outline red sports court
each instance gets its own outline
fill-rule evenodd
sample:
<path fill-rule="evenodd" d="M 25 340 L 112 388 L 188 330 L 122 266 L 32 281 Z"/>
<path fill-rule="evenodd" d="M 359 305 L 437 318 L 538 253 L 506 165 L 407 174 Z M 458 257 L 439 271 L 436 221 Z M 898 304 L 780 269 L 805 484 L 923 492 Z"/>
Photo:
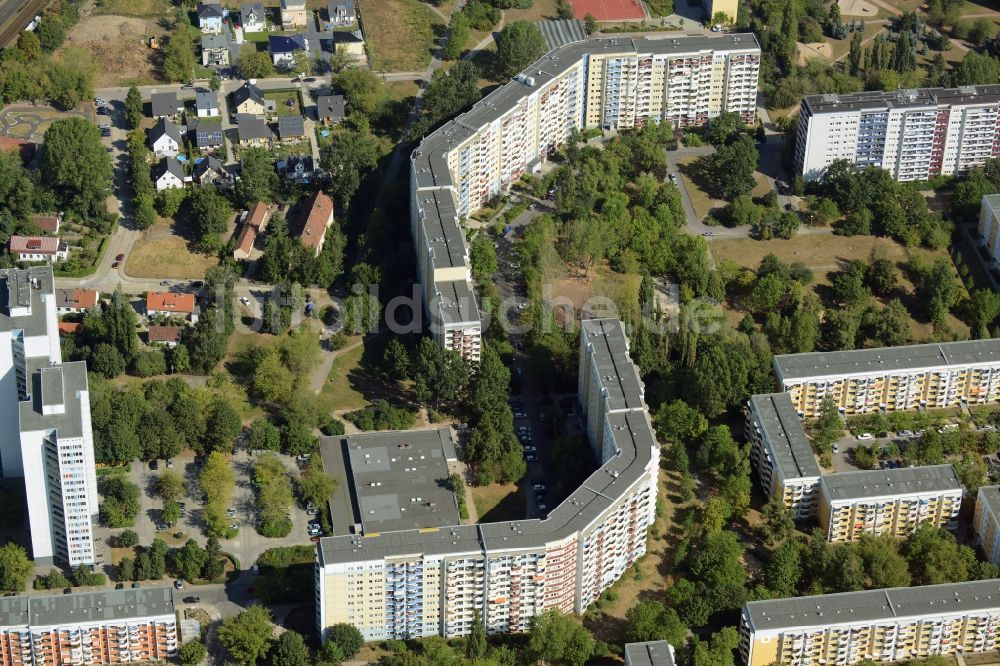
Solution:
<path fill-rule="evenodd" d="M 599 21 L 642 19 L 648 18 L 640 0 L 570 0 L 577 18 L 582 19 L 589 13 Z"/>

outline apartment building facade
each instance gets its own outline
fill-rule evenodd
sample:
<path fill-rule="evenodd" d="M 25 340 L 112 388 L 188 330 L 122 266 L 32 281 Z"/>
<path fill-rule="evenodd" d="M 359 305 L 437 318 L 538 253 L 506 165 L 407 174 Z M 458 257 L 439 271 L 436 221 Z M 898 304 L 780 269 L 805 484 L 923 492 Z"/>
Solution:
<path fill-rule="evenodd" d="M 26 270 L 0 271 L 0 460 L 4 478 L 23 478 L 27 503 L 33 560 L 42 565 L 58 562 L 72 567 L 82 564 L 92 564 L 98 559 L 92 529 L 98 513 L 97 488 L 86 364 L 82 362 L 61 363 L 54 283 L 51 267 L 39 267 Z"/>
<path fill-rule="evenodd" d="M 801 102 L 795 152 L 795 171 L 808 181 L 817 179 L 834 160 L 846 160 L 859 167 L 876 166 L 889 171 L 895 179 L 902 181 L 920 181 L 942 175 L 953 176 L 964 174 L 1000 153 L 1000 85 L 981 85 L 947 89 L 939 88 L 909 89 L 892 92 L 865 92 L 842 95 L 830 94 L 805 96 Z"/>
<path fill-rule="evenodd" d="M 823 477 L 820 484 L 819 521 L 830 542 L 845 542 L 858 540 L 865 534 L 905 537 L 911 533 L 923 522 L 955 532 L 964 489 L 951 464 L 891 469 L 838 473 Z"/>
<path fill-rule="evenodd" d="M 1000 486 L 983 486 L 978 491 L 973 524 L 977 544 L 981 546 L 986 559 L 995 564 L 1000 565 Z"/>
<path fill-rule="evenodd" d="M 491 633 L 528 631 L 532 618 L 551 607 L 567 612 L 582 612 L 646 550 L 647 529 L 654 517 L 659 451 L 644 404 L 607 413 L 593 450 L 607 453 L 599 469 L 544 519 L 527 519 L 503 522 L 336 536 L 319 541 L 316 571 L 317 622 L 320 632 L 338 622 L 352 623 L 369 640 L 437 635 L 453 637 L 467 634 L 477 613 Z M 614 363 L 582 357 L 581 365 L 625 368 L 630 365 L 624 329 L 617 320 L 584 321 L 581 333 L 590 341 L 593 355 L 615 355 Z M 613 383 L 635 372 L 633 368 L 622 375 L 603 374 L 603 382 Z M 633 391 L 632 401 L 641 389 L 625 381 L 618 391 Z M 585 411 L 595 402 L 580 394 Z M 606 392 L 595 385 L 594 394 Z M 595 339 L 606 334 L 604 343 Z"/>
<path fill-rule="evenodd" d="M 902 662 L 934 655 L 975 654 L 1000 649 L 1000 579 L 907 588 L 895 588 L 750 602 L 744 606 L 741 619 L 740 650 L 743 661 L 747 666 L 817 666 L 822 665 L 849 666 L 866 659 L 881 662 Z"/>
<path fill-rule="evenodd" d="M 821 473 L 801 422 L 787 393 L 752 395 L 745 409 L 746 422 L 745 431 L 750 447 L 750 461 L 757 473 L 758 481 L 763 491 L 771 497 L 780 497 L 794 519 L 801 520 L 816 517 L 819 504 Z"/>
<path fill-rule="evenodd" d="M 806 419 L 820 416 L 824 398 L 830 398 L 841 413 L 848 414 L 923 408 L 943 408 L 995 402 L 1000 399 L 1000 339 L 977 340 L 846 351 L 806 353 L 774 356 L 773 366 L 779 387 L 789 394 L 798 414 Z"/>
<path fill-rule="evenodd" d="M 978 224 L 978 243 L 986 248 L 994 267 L 1000 266 L 1000 221 L 997 216 L 1000 212 L 1000 195 L 992 194 L 983 196 Z"/>
<path fill-rule="evenodd" d="M 411 232 L 418 255 L 424 307 L 433 335 L 440 343 L 457 350 L 470 361 L 476 361 L 482 327 L 479 308 L 467 287 L 471 279 L 460 221 L 486 205 L 494 197 L 507 191 L 521 176 L 538 168 L 553 149 L 565 142 L 574 130 L 589 128 L 626 129 L 654 121 L 683 126 L 703 124 L 725 111 L 738 113 L 749 124 L 755 117 L 760 48 L 753 34 L 694 36 L 652 36 L 588 39 L 559 46 L 464 113 L 425 138 L 411 156 Z"/>
<path fill-rule="evenodd" d="M 164 661 L 176 655 L 180 640 L 179 631 L 170 587 L 113 590 L 98 592 L 75 592 L 70 595 L 46 596 L 17 596 L 0 599 L 0 666 L 14 666 L 31 664 L 35 666 L 55 666 Z"/>

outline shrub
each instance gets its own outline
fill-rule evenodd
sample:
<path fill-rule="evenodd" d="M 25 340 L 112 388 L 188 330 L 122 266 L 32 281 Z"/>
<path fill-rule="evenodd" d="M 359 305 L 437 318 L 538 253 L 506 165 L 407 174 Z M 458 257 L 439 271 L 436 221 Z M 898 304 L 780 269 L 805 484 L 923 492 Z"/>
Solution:
<path fill-rule="evenodd" d="M 339 436 L 345 434 L 345 427 L 343 422 L 331 415 L 327 417 L 323 424 L 319 427 L 322 433 L 327 436 Z"/>
<path fill-rule="evenodd" d="M 133 530 L 127 529 L 111 538 L 111 546 L 118 548 L 130 548 L 138 545 L 139 541 L 137 533 Z"/>

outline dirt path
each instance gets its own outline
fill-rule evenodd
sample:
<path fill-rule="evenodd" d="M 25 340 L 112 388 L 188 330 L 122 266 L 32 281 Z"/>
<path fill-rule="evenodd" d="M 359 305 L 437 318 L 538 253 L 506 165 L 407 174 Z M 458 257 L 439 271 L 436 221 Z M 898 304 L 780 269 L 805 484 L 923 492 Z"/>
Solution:
<path fill-rule="evenodd" d="M 358 347 L 364 344 L 363 338 L 338 350 L 331 352 L 324 352 L 322 361 L 312 372 L 310 376 L 310 390 L 315 393 L 320 392 L 325 384 L 328 378 L 338 354 L 345 353 Z"/>

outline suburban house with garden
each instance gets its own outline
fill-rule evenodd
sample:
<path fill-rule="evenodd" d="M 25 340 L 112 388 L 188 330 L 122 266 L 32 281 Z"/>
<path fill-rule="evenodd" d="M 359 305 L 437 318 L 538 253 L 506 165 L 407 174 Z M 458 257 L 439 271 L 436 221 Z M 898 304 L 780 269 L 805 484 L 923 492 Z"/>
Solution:
<path fill-rule="evenodd" d="M 353 26 L 357 19 L 354 0 L 329 0 L 328 7 L 328 29 Z"/>
<path fill-rule="evenodd" d="M 342 123 L 345 117 L 345 99 L 343 95 L 320 95 L 317 99 L 317 120 L 324 125 L 338 124 Z"/>
<path fill-rule="evenodd" d="M 213 117 L 221 116 L 218 93 L 210 91 L 199 91 L 196 95 L 196 109 L 198 118 Z"/>
<path fill-rule="evenodd" d="M 97 289 L 76 288 L 74 289 L 55 289 L 56 303 L 56 310 L 58 314 L 77 314 L 85 312 L 97 305 L 99 297 L 99 293 Z"/>
<path fill-rule="evenodd" d="M 333 199 L 320 190 L 313 197 L 300 239 L 302 245 L 313 250 L 314 254 L 318 256 L 322 249 L 324 243 L 326 231 L 334 221 Z"/>
<path fill-rule="evenodd" d="M 309 16 L 306 7 L 306 0 L 281 0 L 280 5 L 280 9 L 282 29 L 286 31 L 306 27 Z"/>
<path fill-rule="evenodd" d="M 338 31 L 330 33 L 330 37 L 333 44 L 334 51 L 337 53 L 345 54 L 359 60 L 365 56 L 363 33 L 359 31 Z"/>
<path fill-rule="evenodd" d="M 197 12 L 199 28 L 204 33 L 219 33 L 222 31 L 224 14 L 223 8 L 218 0 L 207 0 L 197 5 Z"/>
<path fill-rule="evenodd" d="M 270 147 L 275 138 L 275 135 L 267 123 L 262 119 L 255 116 L 245 116 L 241 115 L 237 117 L 237 124 L 238 142 L 241 147 Z"/>
<path fill-rule="evenodd" d="M 148 327 L 147 338 L 147 343 L 150 345 L 165 346 L 170 348 L 174 348 L 180 343 L 182 334 L 184 328 L 180 326 L 170 326 L 152 325 Z"/>
<path fill-rule="evenodd" d="M 184 187 L 185 176 L 184 169 L 180 162 L 174 157 L 165 157 L 153 168 L 153 180 L 157 191 L 162 191 L 170 189 L 178 189 Z"/>
<path fill-rule="evenodd" d="M 151 319 L 163 317 L 183 319 L 193 324 L 197 323 L 200 312 L 194 294 L 188 293 L 158 292 L 150 292 L 146 299 L 146 318 Z"/>
<path fill-rule="evenodd" d="M 57 235 L 60 229 L 62 220 L 62 213 L 54 214 L 35 214 L 31 216 L 30 221 L 43 235 Z"/>
<path fill-rule="evenodd" d="M 230 62 L 230 54 L 228 40 L 224 35 L 216 34 L 202 35 L 201 42 L 202 65 L 205 67 L 217 67 L 228 66 Z"/>
<path fill-rule="evenodd" d="M 180 127 L 165 118 L 160 118 L 149 133 L 149 147 L 156 157 L 173 157 L 177 155 L 183 142 L 182 135 Z"/>
<path fill-rule="evenodd" d="M 295 59 L 297 53 L 309 51 L 308 41 L 303 34 L 296 34 L 292 35 L 269 35 L 268 49 L 275 67 L 288 69 L 295 66 Z"/>
<path fill-rule="evenodd" d="M 207 121 L 201 120 L 194 129 L 195 140 L 195 144 L 200 150 L 211 151 L 223 145 L 223 133 L 221 121 L 216 120 L 212 121 Z"/>
<path fill-rule="evenodd" d="M 249 33 L 262 32 L 266 30 L 264 9 L 262 3 L 257 2 L 240 4 L 240 22 L 244 33 Z"/>
<path fill-rule="evenodd" d="M 208 156 L 203 158 L 195 164 L 193 172 L 193 182 L 197 182 L 200 186 L 213 185 L 217 187 L 228 187 L 233 184 L 231 175 L 220 160 L 212 156 Z"/>
<path fill-rule="evenodd" d="M 17 261 L 26 262 L 43 262 L 64 261 L 68 258 L 69 250 L 68 245 L 54 237 L 12 235 L 9 242 L 9 250 L 11 254 L 16 256 Z"/>
<path fill-rule="evenodd" d="M 262 91 L 256 86 L 248 82 L 232 93 L 232 113 L 238 117 L 247 115 L 262 116 L 265 112 L 265 104 Z"/>
<path fill-rule="evenodd" d="M 267 206 L 262 202 L 257 202 L 250 210 L 243 213 L 241 221 L 242 225 L 233 254 L 235 260 L 246 260 L 251 257 L 256 240 L 259 234 L 264 232 L 269 218 L 269 212 Z"/>
<path fill-rule="evenodd" d="M 168 92 L 166 93 L 153 93 L 151 96 L 151 114 L 153 118 L 165 118 L 173 120 L 183 111 L 183 103 L 179 100 L 176 92 Z"/>

